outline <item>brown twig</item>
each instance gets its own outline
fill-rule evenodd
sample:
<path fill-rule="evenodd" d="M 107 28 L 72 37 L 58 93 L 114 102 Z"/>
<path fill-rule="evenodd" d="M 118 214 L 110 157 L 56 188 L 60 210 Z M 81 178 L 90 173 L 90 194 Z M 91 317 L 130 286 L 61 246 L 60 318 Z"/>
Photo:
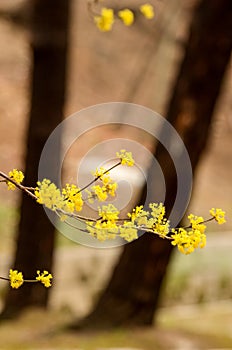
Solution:
<path fill-rule="evenodd" d="M 29 189 L 33 189 L 34 191 L 34 188 L 28 187 L 26 187 L 18 183 L 7 175 L 1 171 L 0 172 L 0 176 L 2 177 L 9 182 L 10 182 L 16 186 L 18 188 L 26 193 L 30 196 L 35 199 L 37 199 L 37 198 L 32 192 L 31 193 Z"/>

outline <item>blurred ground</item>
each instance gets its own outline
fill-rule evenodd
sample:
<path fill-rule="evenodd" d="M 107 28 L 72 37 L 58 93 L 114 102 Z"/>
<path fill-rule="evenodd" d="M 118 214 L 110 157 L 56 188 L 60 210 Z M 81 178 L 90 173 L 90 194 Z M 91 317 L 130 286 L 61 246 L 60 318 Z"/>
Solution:
<path fill-rule="evenodd" d="M 210 145 L 199 166 L 190 210 L 197 214 L 206 215 L 210 207 L 222 207 L 228 212 L 228 222 L 223 228 L 224 233 L 210 236 L 208 249 L 189 257 L 183 257 L 178 254 L 170 271 L 170 279 L 167 283 L 163 305 L 201 303 L 198 308 L 161 309 L 159 316 L 160 330 L 142 330 L 132 334 L 125 331 L 100 335 L 82 335 L 76 341 L 76 336 L 65 334 L 47 335 L 48 329 L 55 328 L 72 319 L 74 314 L 80 316 L 90 307 L 106 280 L 112 266 L 118 255 L 118 250 L 95 250 L 77 246 L 62 238 L 58 238 L 60 248 L 56 256 L 56 280 L 51 299 L 52 313 L 44 315 L 39 312 L 31 312 L 22 320 L 3 325 L 0 329 L 0 349 L 16 349 L 68 348 L 99 349 L 107 348 L 113 344 L 118 347 L 135 347 L 139 349 L 195 349 L 232 348 L 231 329 L 222 326 L 232 324 L 231 303 L 219 304 L 217 310 L 200 305 L 204 302 L 212 302 L 220 298 L 229 300 L 232 296 L 231 271 L 232 189 L 231 185 L 232 171 L 232 149 L 231 145 L 232 123 L 232 72 L 230 67 L 223 89 L 222 95 L 217 107 Z M 126 28 L 119 24 L 112 33 L 104 34 L 97 31 L 88 16 L 84 1 L 74 1 L 72 12 L 70 61 L 67 105 L 65 113 L 66 117 L 84 107 L 99 103 L 114 101 L 134 102 L 151 108 L 162 114 L 164 112 L 177 64 L 182 52 L 180 42 L 184 36 L 192 1 L 180 6 L 179 1 L 165 2 L 154 2 L 156 6 L 157 18 L 153 25 L 143 20 L 133 27 Z M 30 35 L 25 27 L 15 25 L 11 20 L 0 17 L 0 167 L 2 171 L 23 167 L 25 133 L 28 117 L 28 93 L 30 65 Z M 0 185 L 0 203 L 1 271 L 6 271 L 10 263 L 10 254 L 13 248 L 15 225 L 18 219 L 16 207 L 19 192 L 9 193 Z M 102 129 L 82 140 L 78 154 L 66 160 L 66 173 L 71 172 L 73 167 L 90 148 L 105 139 L 119 137 L 130 138 L 130 130 Z M 1 0 L 0 9 L 13 8 L 22 1 Z M 151 149 L 151 140 L 144 139 L 143 135 L 132 135 L 139 142 Z M 222 229 L 213 225 L 212 231 Z M 160 41 L 161 34 L 165 38 Z"/>
<path fill-rule="evenodd" d="M 58 312 L 52 311 L 45 313 L 38 310 L 30 310 L 17 320 L 4 322 L 0 328 L 0 338 L 1 340 L 0 349 L 5 350 L 17 349 L 21 350 L 37 350 L 41 349 L 52 350 L 54 349 L 65 350 L 73 349 L 78 350 L 174 350 L 232 349 L 231 326 L 232 322 L 231 313 L 231 305 L 226 303 L 215 306 L 208 305 L 196 307 L 182 307 L 163 309 L 159 311 L 157 326 L 154 328 L 140 328 L 131 330 L 123 329 L 118 329 L 113 331 L 97 332 L 89 332 L 73 333 L 64 329 L 72 320 L 72 315 L 66 311 Z"/>

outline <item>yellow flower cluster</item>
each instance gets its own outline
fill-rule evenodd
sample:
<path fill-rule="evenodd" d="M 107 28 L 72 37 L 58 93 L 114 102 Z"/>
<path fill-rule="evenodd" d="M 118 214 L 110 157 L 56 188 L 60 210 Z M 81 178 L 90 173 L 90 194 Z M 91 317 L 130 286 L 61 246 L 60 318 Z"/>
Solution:
<path fill-rule="evenodd" d="M 94 198 L 97 198 L 99 202 L 102 202 L 107 200 L 108 196 L 110 196 L 114 197 L 118 184 L 112 180 L 113 179 L 109 176 L 109 172 L 103 167 L 98 168 L 93 174 L 95 178 L 95 181 L 99 180 L 101 181 L 101 185 L 96 185 L 92 186 L 90 191 L 86 190 L 87 195 L 88 193 L 88 201 L 93 204 Z"/>
<path fill-rule="evenodd" d="M 121 226 L 119 230 L 120 230 L 120 237 L 129 242 L 130 242 L 138 238 L 138 230 L 131 221 L 127 222 L 125 221 L 122 226 Z"/>
<path fill-rule="evenodd" d="M 132 223 L 139 229 L 143 230 L 147 230 L 154 233 L 159 235 L 160 237 L 165 238 L 169 232 L 170 231 L 169 222 L 165 217 L 165 208 L 163 204 L 161 203 L 150 203 L 149 205 L 150 211 L 144 211 L 143 206 L 138 206 L 134 209 L 133 209 L 132 213 L 128 213 L 128 217 L 130 218 Z"/>
<path fill-rule="evenodd" d="M 121 151 L 116 153 L 116 155 L 120 160 L 122 165 L 133 166 L 135 162 L 132 156 L 132 153 L 130 152 L 125 151 L 127 150 L 121 150 Z"/>
<path fill-rule="evenodd" d="M 205 233 L 206 227 L 203 217 L 190 214 L 188 217 L 190 225 L 185 228 L 181 228 L 171 229 L 169 221 L 165 217 L 165 206 L 161 203 L 150 203 L 148 211 L 144 210 L 143 206 L 138 206 L 132 210 L 132 212 L 127 214 L 130 219 L 124 220 L 119 220 L 119 210 L 110 204 L 99 209 L 99 219 L 95 221 L 88 221 L 86 228 L 91 235 L 102 241 L 109 239 L 113 239 L 118 236 L 129 242 L 138 238 L 138 231 L 145 231 L 153 233 L 162 238 L 165 238 L 171 240 L 172 245 L 177 246 L 179 251 L 184 254 L 190 254 L 197 248 L 203 248 L 206 244 L 206 237 Z M 213 213 L 217 221 L 221 223 L 224 218 L 224 213 L 219 209 L 213 209 Z"/>
<path fill-rule="evenodd" d="M 112 204 L 107 204 L 109 205 L 102 206 L 102 208 L 99 208 L 99 216 L 102 222 L 107 221 L 111 221 L 112 223 L 116 223 L 116 222 L 119 218 L 119 212 L 117 208 Z"/>
<path fill-rule="evenodd" d="M 17 272 L 19 271 L 10 269 L 9 275 L 10 283 L 11 287 L 15 289 L 17 289 L 22 285 L 24 281 L 22 272 Z"/>
<path fill-rule="evenodd" d="M 53 278 L 52 273 L 51 275 L 48 271 L 44 270 L 41 274 L 39 270 L 37 271 L 38 277 L 37 275 L 36 280 L 40 282 L 47 288 L 51 286 L 51 279 Z"/>
<path fill-rule="evenodd" d="M 116 18 L 113 9 L 104 7 L 101 10 L 101 11 L 100 15 L 94 16 L 94 21 L 99 30 L 105 32 L 111 31 Z M 133 24 L 134 20 L 134 15 L 133 11 L 127 8 L 119 11 L 118 10 L 117 16 L 123 23 L 123 24 L 127 26 L 131 26 Z M 146 4 L 141 5 L 139 9 L 141 13 L 144 17 L 148 19 L 152 19 L 154 16 L 154 10 L 152 5 L 146 3 Z"/>
<path fill-rule="evenodd" d="M 45 179 L 41 182 L 37 182 L 37 186 L 35 189 L 34 193 L 37 198 L 37 203 L 44 205 L 48 208 L 52 210 L 62 210 L 68 213 L 73 213 L 75 209 L 76 211 L 81 211 L 83 204 L 82 195 L 79 188 L 74 185 L 66 184 L 66 186 L 61 192 L 59 188 L 53 183 L 49 179 Z"/>
<path fill-rule="evenodd" d="M 225 213 L 222 209 L 218 209 L 212 208 L 210 211 L 210 213 L 212 216 L 218 223 L 218 224 L 222 224 L 226 222 L 225 217 Z"/>
<path fill-rule="evenodd" d="M 114 239 L 118 233 L 118 228 L 117 223 L 119 212 L 116 207 L 112 204 L 101 206 L 103 207 L 99 209 L 99 218 L 96 222 L 94 221 L 87 221 L 86 224 L 87 231 L 91 234 L 90 235 L 96 238 L 101 241 L 103 241 L 109 239 Z"/>
<path fill-rule="evenodd" d="M 174 229 L 171 231 L 175 234 L 171 235 L 172 239 L 173 239 L 171 243 L 175 246 L 176 245 L 181 253 L 186 254 L 186 255 L 192 253 L 195 249 L 199 247 L 202 248 L 206 245 L 206 237 L 205 233 L 206 225 L 205 226 L 203 217 L 199 217 L 192 214 L 191 213 L 188 217 L 190 223 L 189 228 L 189 229 L 182 228 Z"/>
<path fill-rule="evenodd" d="M 93 236 L 102 241 L 108 239 L 113 239 L 117 236 L 121 237 L 125 240 L 129 242 L 133 240 L 138 238 L 138 230 L 147 231 L 152 232 L 159 235 L 160 237 L 165 238 L 169 232 L 169 223 L 165 217 L 165 209 L 162 203 L 159 204 L 153 203 L 149 206 L 151 211 L 145 211 L 142 206 L 138 206 L 134 208 L 132 212 L 128 214 L 129 219 L 125 220 L 119 220 L 119 211 L 114 205 L 110 204 L 99 209 L 99 219 L 96 221 L 88 221 L 86 227 L 88 232 Z"/>
<path fill-rule="evenodd" d="M 63 198 L 60 191 L 54 183 L 47 179 L 45 179 L 41 182 L 37 182 L 37 186 L 34 193 L 37 198 L 37 202 L 40 204 L 44 205 L 48 208 L 52 210 L 61 209 L 63 208 Z"/>
<path fill-rule="evenodd" d="M 151 217 L 148 221 L 147 226 L 152 229 L 154 233 L 158 234 L 160 237 L 165 238 L 169 232 L 170 230 L 170 226 L 169 222 L 165 217 L 165 208 L 162 202 L 158 204 L 156 203 L 150 203 L 149 206 L 151 210 L 151 214 L 150 212 Z"/>
<path fill-rule="evenodd" d="M 101 15 L 99 16 L 94 16 L 94 19 L 95 23 L 99 30 L 104 32 L 111 31 L 114 21 L 114 13 L 112 9 L 107 8 L 103 7 L 101 11 Z"/>
<path fill-rule="evenodd" d="M 129 242 L 133 240 L 138 238 L 137 229 L 134 224 L 130 221 L 126 221 L 121 225 L 118 224 L 119 216 L 119 211 L 114 205 L 110 204 L 99 208 L 99 218 L 96 222 L 92 221 L 88 221 L 86 226 L 87 230 L 90 234 L 92 236 L 96 238 L 101 241 L 104 241 L 108 239 L 115 239 L 117 235 L 121 237 Z"/>
<path fill-rule="evenodd" d="M 51 286 L 51 279 L 53 278 L 52 274 L 48 273 L 48 271 L 43 271 L 41 274 L 38 270 L 37 273 L 38 275 L 35 280 L 25 280 L 23 277 L 23 276 L 22 272 L 18 272 L 18 270 L 14 270 L 10 269 L 9 275 L 9 279 L 11 287 L 15 289 L 17 289 L 25 282 L 40 282 L 47 288 Z"/>
<path fill-rule="evenodd" d="M 135 206 L 137 207 L 133 209 L 132 212 L 127 214 L 127 215 L 130 219 L 133 224 L 137 224 L 139 226 L 146 226 L 147 224 L 147 217 L 149 213 L 148 211 L 144 211 L 143 209 L 143 205 L 139 206 Z"/>
<path fill-rule="evenodd" d="M 141 5 L 140 8 L 141 13 L 148 19 L 150 19 L 154 18 L 154 10 L 152 5 L 148 4 L 143 4 L 145 5 Z"/>
<path fill-rule="evenodd" d="M 8 173 L 8 176 L 17 183 L 20 184 L 21 184 L 24 178 L 24 174 L 22 173 L 23 172 L 16 169 L 14 169 Z M 8 181 L 7 182 L 8 190 L 15 190 L 16 188 L 16 187 L 12 182 Z"/>
<path fill-rule="evenodd" d="M 80 192 L 80 188 L 73 184 L 72 185 L 68 184 L 66 184 L 66 186 L 62 191 L 62 193 L 64 197 L 64 207 L 67 208 L 68 208 L 68 212 L 74 212 L 74 210 L 78 212 L 81 211 L 83 206 L 82 193 Z"/>
<path fill-rule="evenodd" d="M 118 12 L 118 17 L 123 21 L 124 25 L 129 26 L 133 24 L 134 20 L 134 15 L 132 11 L 128 9 L 125 9 Z"/>

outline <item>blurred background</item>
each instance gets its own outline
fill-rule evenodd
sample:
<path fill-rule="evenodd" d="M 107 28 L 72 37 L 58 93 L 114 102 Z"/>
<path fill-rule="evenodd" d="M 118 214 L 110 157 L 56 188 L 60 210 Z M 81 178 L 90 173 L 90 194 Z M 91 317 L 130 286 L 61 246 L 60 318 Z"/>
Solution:
<path fill-rule="evenodd" d="M 209 140 L 196 171 L 189 212 L 207 217 L 210 208 L 219 207 L 227 212 L 227 222 L 224 226 L 209 225 L 207 248 L 186 257 L 175 251 L 162 291 L 154 329 L 139 329 L 134 339 L 129 330 L 117 330 L 101 334 L 88 336 L 57 331 L 74 318 L 85 316 L 98 299 L 100 291 L 105 287 L 122 248 L 102 250 L 87 248 L 72 242 L 57 232 L 55 236 L 55 244 L 53 269 L 55 282 L 50 294 L 46 313 L 38 309 L 29 310 L 18 318 L 0 324 L 0 348 L 7 349 L 15 348 L 20 349 L 54 348 L 99 349 L 108 348 L 167 349 L 189 349 L 232 348 L 232 304 L 232 267 L 231 259 L 232 243 L 232 191 L 231 187 L 232 167 L 232 149 L 231 145 L 232 123 L 232 74 L 230 61 L 227 68 L 210 126 Z M 194 9 L 198 1 L 152 1 L 156 15 L 152 22 L 138 16 L 133 26 L 126 28 L 121 22 L 116 23 L 112 32 L 102 33 L 95 27 L 84 0 L 73 0 L 70 4 L 68 23 L 68 42 L 64 45 L 67 50 L 66 63 L 66 97 L 61 108 L 64 119 L 82 109 L 99 103 L 119 101 L 141 104 L 165 116 L 174 87 L 175 82 L 184 53 Z M 38 29 L 31 21 L 33 3 L 21 0 L 0 0 L 0 170 L 6 173 L 13 168 L 25 169 L 27 136 L 32 98 L 31 87 L 35 54 L 33 42 L 40 42 L 35 34 Z M 0 189 L 0 275 L 5 276 L 14 259 L 17 229 L 20 219 L 20 192 L 10 192 L 2 185 Z M 109 126 L 85 135 L 75 146 L 75 150 L 69 154 L 64 164 L 64 176 L 70 179 L 74 176 L 73 171 L 86 153 L 97 144 L 111 138 L 128 138 L 136 141 L 153 151 L 154 147 L 152 139 L 131 128 Z M 107 1 L 107 5 L 117 9 L 126 6 L 136 10 L 142 1 L 129 1 Z M 3 311 L 7 292 L 6 284 L 2 281 L 0 285 L 0 306 Z M 100 159 L 110 153 L 108 149 L 101 152 Z M 46 112 L 46 99 L 40 102 Z M 49 328 L 56 331 L 53 335 L 47 332 Z"/>

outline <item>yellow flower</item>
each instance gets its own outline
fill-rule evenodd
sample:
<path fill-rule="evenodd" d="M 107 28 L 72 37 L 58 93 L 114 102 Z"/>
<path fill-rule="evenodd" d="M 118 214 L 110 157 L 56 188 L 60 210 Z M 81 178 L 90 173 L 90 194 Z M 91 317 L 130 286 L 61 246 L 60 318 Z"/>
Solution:
<path fill-rule="evenodd" d="M 94 20 L 99 30 L 104 32 L 111 31 L 114 21 L 114 13 L 112 9 L 108 8 L 102 8 L 101 12 L 101 16 L 94 16 Z"/>
<path fill-rule="evenodd" d="M 97 168 L 93 174 L 95 178 L 95 180 L 100 180 L 102 184 L 102 186 L 98 185 L 95 185 L 91 187 L 91 192 L 87 190 L 86 191 L 88 194 L 88 200 L 91 201 L 95 198 L 97 197 L 98 201 L 105 201 L 108 197 L 108 195 L 113 196 L 115 196 L 115 192 L 117 188 L 117 183 L 113 182 L 112 178 L 108 175 L 109 173 L 105 168 L 101 167 L 99 169 Z"/>
<path fill-rule="evenodd" d="M 119 212 L 117 208 L 112 204 L 110 204 L 102 206 L 102 208 L 99 208 L 99 215 L 103 222 L 104 221 L 109 221 L 114 223 L 114 222 L 118 220 L 118 216 Z"/>
<path fill-rule="evenodd" d="M 143 208 L 142 204 L 141 206 L 135 206 L 137 207 L 133 209 L 132 212 L 127 214 L 133 224 L 136 222 L 137 225 L 139 226 L 146 225 L 147 223 L 147 217 L 149 213 L 148 211 L 144 211 Z"/>
<path fill-rule="evenodd" d="M 168 223 L 167 219 L 163 219 L 165 220 L 161 223 L 158 223 L 158 222 L 153 225 L 153 230 L 155 234 L 156 232 L 159 236 L 164 238 L 169 232 L 169 221 Z"/>
<path fill-rule="evenodd" d="M 106 185 L 111 182 L 112 182 L 112 180 L 109 175 L 109 173 L 104 167 L 100 167 L 99 169 L 97 168 L 93 174 L 96 180 L 99 179 L 101 180 L 104 185 Z"/>
<path fill-rule="evenodd" d="M 151 210 L 151 216 L 155 218 L 159 223 L 164 219 L 165 212 L 165 208 L 163 204 L 164 203 L 151 203 L 150 202 L 149 207 Z"/>
<path fill-rule="evenodd" d="M 115 238 L 118 231 L 118 228 L 115 222 L 110 221 L 102 222 L 99 219 L 95 225 L 96 233 L 96 238 L 101 241 L 103 241 L 107 239 L 113 239 Z"/>
<path fill-rule="evenodd" d="M 154 233 L 157 234 L 162 237 L 166 236 L 169 232 L 170 230 L 170 226 L 169 222 L 165 217 L 165 208 L 163 204 L 161 203 L 151 203 L 150 202 L 149 207 L 151 210 L 151 214 L 150 212 L 151 217 L 148 221 L 147 223 L 147 227 L 153 230 Z"/>
<path fill-rule="evenodd" d="M 135 162 L 132 156 L 132 153 L 130 152 L 125 151 L 127 150 L 119 150 L 121 151 L 116 153 L 117 159 L 118 157 L 121 161 L 121 163 L 122 165 L 133 166 Z"/>
<path fill-rule="evenodd" d="M 18 289 L 23 283 L 24 281 L 22 272 L 17 272 L 19 271 L 10 269 L 9 276 L 10 280 L 10 284 L 12 288 Z"/>
<path fill-rule="evenodd" d="M 218 224 L 222 224 L 226 222 L 225 217 L 225 213 L 222 209 L 218 209 L 212 208 L 210 211 L 210 213 L 215 219 L 218 223 Z"/>
<path fill-rule="evenodd" d="M 96 238 L 100 241 L 104 241 L 108 239 L 114 239 L 116 236 L 118 232 L 118 228 L 116 223 L 112 221 L 107 221 L 97 220 L 97 222 L 89 221 L 86 222 L 86 226 L 87 230 L 90 234 L 92 236 Z"/>
<path fill-rule="evenodd" d="M 199 247 L 202 248 L 206 245 L 206 235 L 199 230 L 195 229 L 187 231 L 186 229 L 182 228 L 177 228 L 179 229 L 174 229 L 172 230 L 173 234 L 171 237 L 173 239 L 171 243 L 175 246 L 177 245 L 179 251 L 184 254 L 186 255 L 192 253 L 195 249 Z"/>
<path fill-rule="evenodd" d="M 119 211 L 114 205 L 110 204 L 108 205 L 102 206 L 102 208 L 99 208 L 99 215 L 100 219 L 95 222 L 93 221 L 87 221 L 86 224 L 86 228 L 89 233 L 94 237 L 101 241 L 105 241 L 107 239 L 114 239 L 119 230 L 117 224 L 118 217 Z"/>
<path fill-rule="evenodd" d="M 105 187 L 106 191 L 109 195 L 113 197 L 115 196 L 115 192 L 118 186 L 118 184 L 116 183 L 110 183 L 112 184 L 107 184 Z"/>
<path fill-rule="evenodd" d="M 96 186 L 92 186 L 91 188 L 93 192 L 97 197 L 98 201 L 104 202 L 107 198 L 108 197 L 105 187 L 101 187 L 100 185 L 94 185 Z"/>
<path fill-rule="evenodd" d="M 123 22 L 126 26 L 129 26 L 133 24 L 134 20 L 134 15 L 132 11 L 128 9 L 123 9 L 125 10 L 122 10 L 118 12 L 118 16 Z"/>
<path fill-rule="evenodd" d="M 37 202 L 40 204 L 44 204 L 47 208 L 52 209 L 50 210 L 62 209 L 64 205 L 64 199 L 60 191 L 56 186 L 56 185 L 49 180 L 45 179 L 41 182 L 37 182 L 37 186 L 34 193 L 37 198 Z"/>
<path fill-rule="evenodd" d="M 72 185 L 68 184 L 66 184 L 66 186 L 62 191 L 63 196 L 64 194 L 64 199 L 66 203 L 66 207 L 65 209 L 70 212 L 73 212 L 74 210 L 79 211 L 81 211 L 83 206 L 82 194 L 77 186 L 73 184 Z"/>
<path fill-rule="evenodd" d="M 56 185 L 49 180 L 45 179 L 41 182 L 37 182 L 37 186 L 35 189 L 34 193 L 37 198 L 37 203 L 44 205 L 48 208 L 54 211 L 58 210 L 62 210 L 68 213 L 73 213 L 75 209 L 77 211 L 81 211 L 83 206 L 82 194 L 79 188 L 75 185 L 66 184 L 66 186 L 61 193 L 60 189 L 56 187 Z M 62 216 L 61 219 L 63 222 L 66 218 L 66 216 Z"/>
<path fill-rule="evenodd" d="M 190 224 L 193 229 L 194 230 L 198 230 L 202 233 L 204 233 L 206 228 L 206 225 L 203 223 L 204 221 L 203 217 L 192 215 L 194 214 L 190 214 L 188 217 L 188 218 L 190 222 Z"/>
<path fill-rule="evenodd" d="M 140 9 L 141 13 L 148 19 L 152 19 L 154 16 L 154 11 L 153 6 L 147 3 L 142 5 L 141 4 Z"/>
<path fill-rule="evenodd" d="M 137 229 L 132 222 L 127 222 L 125 221 L 123 225 L 120 228 L 120 235 L 118 235 L 127 241 L 130 242 L 138 238 Z"/>
<path fill-rule="evenodd" d="M 19 184 L 23 181 L 24 177 L 24 173 L 23 175 L 22 171 L 18 171 L 17 169 L 14 169 L 8 173 L 8 176 L 17 183 Z M 16 186 L 12 183 L 9 181 L 7 182 L 8 190 L 15 190 L 16 188 Z"/>
<path fill-rule="evenodd" d="M 53 278 L 52 273 L 51 275 L 48 271 L 44 270 L 41 274 L 39 270 L 37 271 L 38 277 L 37 275 L 36 280 L 41 282 L 44 286 L 48 288 L 49 287 L 51 286 L 51 279 Z"/>

